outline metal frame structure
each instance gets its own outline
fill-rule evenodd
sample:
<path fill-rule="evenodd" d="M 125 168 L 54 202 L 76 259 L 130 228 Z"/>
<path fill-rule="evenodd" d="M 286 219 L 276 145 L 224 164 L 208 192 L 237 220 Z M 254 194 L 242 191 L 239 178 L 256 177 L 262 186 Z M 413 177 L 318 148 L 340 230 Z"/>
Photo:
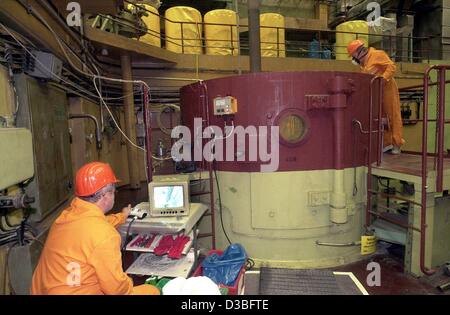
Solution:
<path fill-rule="evenodd" d="M 144 124 L 146 132 L 146 173 L 148 182 L 152 181 L 153 176 L 152 161 L 152 134 L 151 117 L 149 105 L 150 101 L 149 92 L 147 86 L 143 86 L 144 99 L 143 104 L 143 112 Z M 205 169 L 205 164 L 209 174 L 209 191 L 194 194 L 197 195 L 203 195 L 210 194 L 210 212 L 203 215 L 206 216 L 211 216 L 211 233 L 202 233 L 198 234 L 198 238 L 208 237 L 212 237 L 212 249 L 216 248 L 215 218 L 214 197 L 214 186 L 213 181 L 214 177 L 213 168 L 213 162 L 208 162 L 203 159 L 202 164 L 201 171 Z M 202 114 L 206 113 L 206 117 L 202 116 L 202 121 L 206 126 L 210 126 L 209 115 L 209 108 L 206 85 L 202 84 L 205 92 L 202 96 L 204 100 L 203 103 L 204 109 Z"/>
<path fill-rule="evenodd" d="M 427 226 L 426 221 L 427 215 L 426 211 L 427 197 L 427 179 L 428 171 L 427 166 L 428 152 L 428 122 L 433 120 L 428 120 L 428 90 L 430 86 L 437 85 L 438 101 L 438 116 L 436 120 L 437 144 L 437 154 L 432 154 L 436 173 L 436 192 L 443 192 L 444 150 L 444 134 L 445 124 L 450 123 L 450 120 L 445 120 L 445 84 L 449 83 L 446 79 L 446 71 L 450 69 L 450 65 L 433 65 L 427 69 L 424 75 L 422 86 L 413 86 L 402 89 L 407 90 L 417 88 L 423 88 L 424 97 L 423 112 L 423 119 L 417 121 L 422 121 L 422 141 L 421 164 L 421 202 L 417 203 L 412 201 L 407 201 L 420 207 L 420 228 L 398 222 L 384 216 L 380 213 L 372 211 L 371 204 L 372 194 L 381 194 L 380 192 L 372 190 L 372 133 L 377 132 L 376 165 L 380 167 L 381 161 L 381 151 L 382 123 L 381 119 L 382 107 L 382 88 L 379 89 L 378 116 L 378 130 L 373 131 L 373 83 L 383 78 L 378 77 L 372 78 L 370 89 L 370 98 L 369 119 L 368 142 L 367 200 L 366 213 L 366 227 L 370 226 L 371 220 L 371 214 L 397 225 L 415 230 L 420 232 L 420 270 L 427 275 L 435 274 L 435 270 L 425 267 L 426 233 Z M 429 75 L 432 70 L 437 70 L 438 74 L 438 81 L 434 83 L 430 83 Z M 389 198 L 398 199 L 402 199 L 395 196 L 389 195 Z"/>

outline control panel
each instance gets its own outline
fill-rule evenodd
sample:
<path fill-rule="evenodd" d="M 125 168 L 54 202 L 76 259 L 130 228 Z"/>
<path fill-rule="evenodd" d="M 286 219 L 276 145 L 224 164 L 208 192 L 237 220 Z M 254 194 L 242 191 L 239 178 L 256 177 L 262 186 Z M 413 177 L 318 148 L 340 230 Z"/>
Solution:
<path fill-rule="evenodd" d="M 218 97 L 214 98 L 213 102 L 214 106 L 214 115 L 231 115 L 237 113 L 237 99 L 231 96 L 228 96 L 224 97 Z"/>

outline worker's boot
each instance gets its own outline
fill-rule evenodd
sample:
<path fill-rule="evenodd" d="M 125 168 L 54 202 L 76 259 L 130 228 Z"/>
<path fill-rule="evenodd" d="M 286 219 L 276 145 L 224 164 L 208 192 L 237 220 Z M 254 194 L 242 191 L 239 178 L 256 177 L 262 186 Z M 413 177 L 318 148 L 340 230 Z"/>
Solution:
<path fill-rule="evenodd" d="M 385 146 L 383 149 L 383 153 L 387 152 L 393 149 L 393 145 L 387 145 L 389 146 Z"/>
<path fill-rule="evenodd" d="M 393 154 L 397 155 L 401 153 L 401 148 L 397 146 L 394 145 L 391 151 L 391 154 Z"/>

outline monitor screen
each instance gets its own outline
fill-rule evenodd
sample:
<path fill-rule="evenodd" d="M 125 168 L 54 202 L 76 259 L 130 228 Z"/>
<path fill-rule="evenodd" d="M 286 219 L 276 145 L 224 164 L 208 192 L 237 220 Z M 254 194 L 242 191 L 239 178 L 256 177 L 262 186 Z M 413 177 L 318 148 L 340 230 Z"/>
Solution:
<path fill-rule="evenodd" d="M 166 186 L 158 186 L 154 187 L 154 193 L 153 191 L 154 200 L 154 204 L 155 208 L 159 209 L 172 208 L 179 208 L 184 207 L 184 193 L 182 185 L 170 185 Z"/>

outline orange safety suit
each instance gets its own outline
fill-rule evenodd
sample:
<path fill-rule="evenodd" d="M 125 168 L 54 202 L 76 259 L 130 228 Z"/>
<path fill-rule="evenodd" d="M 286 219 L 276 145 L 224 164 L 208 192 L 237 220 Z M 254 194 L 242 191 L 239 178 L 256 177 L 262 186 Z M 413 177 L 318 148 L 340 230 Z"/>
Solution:
<path fill-rule="evenodd" d="M 367 57 L 364 65 L 361 67 L 363 72 L 384 77 L 383 98 L 383 109 L 384 115 L 388 117 L 389 124 L 388 128 L 384 132 L 384 147 L 391 145 L 400 147 L 406 142 L 403 138 L 403 126 L 402 122 L 400 101 L 398 87 L 394 77 L 396 67 L 394 63 L 385 52 L 381 50 L 377 50 L 373 48 L 369 48 Z"/>
<path fill-rule="evenodd" d="M 105 216 L 101 209 L 94 204 L 75 197 L 68 208 L 64 210 L 51 227 L 38 264 L 32 278 L 31 294 L 45 295 L 50 294 L 152 294 L 159 294 L 159 290 L 155 287 L 148 285 L 133 287 L 133 282 L 122 269 L 122 260 L 120 248 L 121 244 L 121 236 L 115 228 L 124 223 L 126 219 L 122 213 Z"/>

